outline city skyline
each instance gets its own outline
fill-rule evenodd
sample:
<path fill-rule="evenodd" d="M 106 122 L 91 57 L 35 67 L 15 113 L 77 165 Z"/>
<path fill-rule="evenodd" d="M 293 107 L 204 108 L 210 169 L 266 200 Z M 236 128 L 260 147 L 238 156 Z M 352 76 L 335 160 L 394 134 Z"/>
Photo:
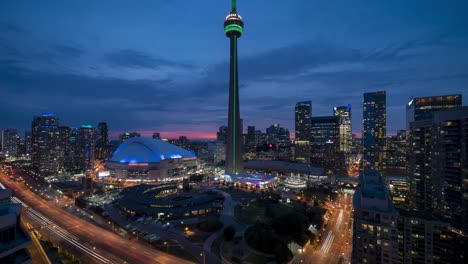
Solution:
<path fill-rule="evenodd" d="M 0 29 L 2 41 L 0 48 L 0 84 L 5 95 L 0 98 L 0 111 L 5 114 L 0 123 L 0 127 L 17 128 L 21 133 L 29 128 L 33 116 L 46 112 L 56 112 L 62 123 L 77 126 L 83 123 L 95 124 L 105 120 L 109 125 L 112 138 L 125 131 L 138 131 L 146 137 L 157 131 L 166 137 L 215 138 L 218 127 L 227 124 L 226 116 L 229 57 L 225 52 L 228 47 L 219 24 L 228 1 L 210 1 L 199 3 L 173 2 L 148 2 L 130 6 L 119 3 L 69 4 L 44 2 L 39 6 L 35 3 L 24 5 L 17 1 L 0 3 Z M 312 116 L 331 116 L 335 106 L 352 104 L 353 112 L 353 133 L 360 134 L 362 127 L 362 93 L 386 90 L 388 101 L 387 105 L 388 135 L 405 126 L 405 105 L 413 97 L 460 93 L 466 95 L 464 87 L 468 76 L 464 71 L 468 53 L 466 20 L 461 11 L 466 3 L 453 1 L 449 3 L 428 5 L 420 10 L 416 2 L 383 4 L 361 2 L 340 4 L 299 1 L 291 3 L 250 1 L 242 5 L 243 14 L 248 18 L 248 32 L 239 49 L 239 68 L 241 111 L 245 126 L 252 125 L 262 129 L 276 123 L 294 131 L 294 103 L 311 99 L 314 111 Z M 197 31 L 187 31 L 184 25 L 194 20 L 207 26 L 197 27 Z M 336 23 L 336 15 L 348 23 Z"/>

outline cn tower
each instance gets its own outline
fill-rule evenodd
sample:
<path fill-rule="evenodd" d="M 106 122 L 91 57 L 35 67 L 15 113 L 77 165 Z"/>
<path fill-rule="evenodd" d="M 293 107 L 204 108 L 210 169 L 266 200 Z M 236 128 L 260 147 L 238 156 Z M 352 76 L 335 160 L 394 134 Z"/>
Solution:
<path fill-rule="evenodd" d="M 241 36 L 243 32 L 243 27 L 244 25 L 241 16 L 238 15 L 236 9 L 236 0 L 232 0 L 232 9 L 226 18 L 224 24 L 224 30 L 225 34 L 230 40 L 230 68 L 229 91 L 228 129 L 227 134 L 226 157 L 226 167 L 225 172 L 229 174 L 241 173 L 243 171 L 242 148 L 242 130 L 240 121 L 239 98 L 238 73 L 237 50 L 237 41 Z"/>

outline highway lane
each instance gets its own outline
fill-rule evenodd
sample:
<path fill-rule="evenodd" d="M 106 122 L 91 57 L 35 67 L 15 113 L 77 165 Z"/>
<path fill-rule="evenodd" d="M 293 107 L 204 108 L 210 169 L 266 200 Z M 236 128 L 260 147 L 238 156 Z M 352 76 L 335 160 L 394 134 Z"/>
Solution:
<path fill-rule="evenodd" d="M 7 176 L 0 172 L 0 178 L 5 185 L 13 190 L 16 197 L 31 207 L 35 211 L 27 210 L 27 216 L 32 218 L 39 222 L 42 220 L 45 227 L 55 236 L 61 236 L 63 240 L 72 244 L 74 248 L 79 248 L 83 256 L 93 256 L 93 252 L 99 254 L 93 257 L 93 263 L 107 263 L 104 261 L 109 260 L 108 263 L 190 263 L 190 262 L 154 249 L 149 246 L 139 242 L 125 239 L 116 234 L 98 227 L 69 213 L 64 210 L 53 205 L 31 192 L 23 183 L 9 181 Z M 36 212 L 48 219 L 51 223 L 37 215 Z M 92 247 L 92 252 L 89 247 Z"/>
<path fill-rule="evenodd" d="M 327 227 L 321 231 L 321 236 L 322 238 L 319 245 L 315 248 L 309 248 L 301 259 L 303 261 L 299 263 L 311 263 L 338 264 L 342 258 L 343 263 L 350 263 L 352 244 L 352 232 L 351 228 L 352 224 L 352 196 L 348 194 L 343 194 L 338 197 L 336 202 L 329 204 L 329 210 L 333 213 L 328 220 Z"/>

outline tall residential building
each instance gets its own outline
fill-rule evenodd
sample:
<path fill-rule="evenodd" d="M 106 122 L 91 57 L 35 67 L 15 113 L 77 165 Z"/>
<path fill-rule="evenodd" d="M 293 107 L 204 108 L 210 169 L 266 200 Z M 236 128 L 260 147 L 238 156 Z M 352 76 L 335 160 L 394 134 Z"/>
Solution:
<path fill-rule="evenodd" d="M 239 173 L 243 171 L 242 146 L 242 125 L 240 117 L 239 100 L 238 69 L 237 42 L 243 33 L 243 28 L 244 24 L 241 17 L 237 14 L 236 1 L 232 1 L 232 9 L 226 18 L 224 24 L 224 30 L 225 34 L 230 40 L 230 67 L 229 90 L 228 131 L 227 132 L 226 155 L 226 173 Z"/>
<path fill-rule="evenodd" d="M 108 127 L 106 122 L 100 122 L 98 125 L 98 127 L 96 145 L 101 146 L 103 146 L 108 145 L 109 141 L 108 134 Z"/>
<path fill-rule="evenodd" d="M 351 112 L 351 106 L 350 105 L 346 106 L 342 106 L 334 107 L 334 113 L 333 111 L 334 116 L 339 116 L 339 150 L 345 154 L 345 162 L 348 163 L 349 161 L 349 155 L 351 151 L 352 135 Z"/>
<path fill-rule="evenodd" d="M 353 197 L 354 214 L 352 263 L 450 263 L 462 263 L 464 258 L 463 246 L 466 241 L 462 233 L 452 228 L 447 224 L 436 219 L 429 214 L 399 210 L 395 209 L 391 201 L 388 190 L 383 182 L 378 171 L 364 170 L 359 178 L 360 184 Z"/>
<path fill-rule="evenodd" d="M 91 125 L 82 125 L 79 129 L 78 137 L 77 142 L 80 161 L 80 166 L 84 171 L 92 169 L 94 164 L 95 158 L 96 131 Z"/>
<path fill-rule="evenodd" d="M 0 188 L 0 263 L 31 263 L 31 258 L 27 251 L 27 247 L 31 246 L 31 239 L 26 231 L 21 225 L 21 220 L 20 220 L 22 208 L 22 204 L 17 202 L 13 203 L 11 199 L 12 195 L 11 189 L 6 189 Z"/>
<path fill-rule="evenodd" d="M 408 150 L 407 143 L 407 137 L 406 130 L 397 130 L 397 135 L 387 137 L 387 143 L 386 150 L 387 152 L 386 169 L 389 175 L 396 176 L 406 176 L 407 172 L 406 170 L 407 166 L 407 148 Z"/>
<path fill-rule="evenodd" d="M 109 136 L 108 127 L 106 122 L 100 122 L 98 125 L 96 144 L 95 151 L 95 159 L 100 160 L 105 160 L 111 157 L 112 154 L 114 150 L 113 146 L 110 144 L 109 140 Z M 154 134 L 153 137 L 154 139 Z"/>
<path fill-rule="evenodd" d="M 312 163 L 324 167 L 329 170 L 332 169 L 334 173 L 343 176 L 343 171 L 346 171 L 344 162 L 344 155 L 340 155 L 339 151 L 340 143 L 340 136 L 339 132 L 340 126 L 339 122 L 340 118 L 337 116 L 323 116 L 319 117 L 311 117 L 311 151 Z"/>
<path fill-rule="evenodd" d="M 310 126 L 311 126 L 310 122 L 312 114 L 312 102 L 310 101 L 302 101 L 304 102 L 300 102 L 296 103 L 295 110 L 295 140 L 304 141 L 310 141 Z"/>
<path fill-rule="evenodd" d="M 457 108 L 461 106 L 461 95 L 449 95 L 445 96 L 439 96 L 416 98 L 411 99 L 407 106 L 406 112 L 408 131 L 408 176 L 410 180 L 411 195 L 410 200 L 410 205 L 411 209 L 419 211 L 428 211 L 434 209 L 434 188 L 432 176 L 433 142 L 433 135 L 438 132 L 433 130 L 433 116 L 436 111 L 446 109 Z"/>
<path fill-rule="evenodd" d="M 255 126 L 248 126 L 247 129 L 247 144 L 256 144 L 255 135 Z"/>
<path fill-rule="evenodd" d="M 434 188 L 434 205 L 436 213 L 439 215 L 452 226 L 468 234 L 468 106 L 443 110 L 434 113 L 432 124 L 433 129 L 432 146 L 432 180 Z"/>
<path fill-rule="evenodd" d="M 385 154 L 386 138 L 386 91 L 381 91 L 377 92 L 363 93 L 363 128 L 362 137 L 363 143 L 363 169 L 376 169 L 382 171 L 385 167 L 384 165 L 386 153 Z"/>
<path fill-rule="evenodd" d="M 3 154 L 12 157 L 17 155 L 19 151 L 18 150 L 20 138 L 19 137 L 16 129 L 3 129 L 2 132 L 2 141 L 1 143 L 2 149 L 1 149 Z"/>
<path fill-rule="evenodd" d="M 60 159 L 56 158 L 60 155 L 59 132 L 58 126 L 59 122 L 58 117 L 54 114 L 46 113 L 39 116 L 34 116 L 32 123 L 31 137 L 32 147 L 32 155 L 31 159 L 33 168 L 44 176 L 46 176 L 57 173 L 61 169 Z"/>

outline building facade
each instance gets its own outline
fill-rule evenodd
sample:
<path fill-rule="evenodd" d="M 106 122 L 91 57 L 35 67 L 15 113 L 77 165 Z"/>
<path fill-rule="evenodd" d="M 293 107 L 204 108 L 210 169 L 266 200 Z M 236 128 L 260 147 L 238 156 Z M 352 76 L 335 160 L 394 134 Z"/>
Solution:
<path fill-rule="evenodd" d="M 59 134 L 59 118 L 54 114 L 47 113 L 33 118 L 31 134 L 32 148 L 32 155 L 31 160 L 33 168 L 44 176 L 55 174 L 60 171 L 61 166 L 59 157 L 60 153 Z"/>
<path fill-rule="evenodd" d="M 342 106 L 334 107 L 333 115 L 339 117 L 339 150 L 345 154 L 345 159 L 346 165 L 349 161 L 349 154 L 351 153 L 352 135 L 351 112 L 351 106 L 349 105 L 347 106 Z"/>
<path fill-rule="evenodd" d="M 434 130 L 433 117 L 436 112 L 441 110 L 461 107 L 461 95 L 448 95 L 446 96 L 439 96 L 415 98 L 411 99 L 407 105 L 406 121 L 408 129 L 408 163 L 407 172 L 411 185 L 411 189 L 410 206 L 412 210 L 419 211 L 431 211 L 436 206 L 433 195 L 435 190 L 434 187 L 434 181 L 432 175 L 433 170 L 432 165 L 434 155 L 433 144 L 434 136 L 439 132 Z"/>
<path fill-rule="evenodd" d="M 359 179 L 360 185 L 353 198 L 354 214 L 352 263 L 435 263 L 441 264 L 448 263 L 463 263 L 465 254 L 463 250 L 466 240 L 461 232 L 453 228 L 448 224 L 435 219 L 430 213 L 418 212 L 410 212 L 403 210 L 398 210 L 393 207 L 388 190 L 382 180 L 378 171 L 364 170 Z"/>
<path fill-rule="evenodd" d="M 457 94 L 455 95 L 447 95 L 426 97 L 422 97 L 412 98 L 408 103 L 406 107 L 406 128 L 409 133 L 410 123 L 415 121 L 428 120 L 432 119 L 434 111 L 442 110 L 452 108 L 460 107 L 462 104 L 462 94 Z"/>
<path fill-rule="evenodd" d="M 13 157 L 18 155 L 19 153 L 19 147 L 20 139 L 19 137 L 16 129 L 3 129 L 2 131 L 1 140 L 2 138 L 1 147 L 1 152 L 6 156 Z"/>
<path fill-rule="evenodd" d="M 94 164 L 95 156 L 96 134 L 96 130 L 90 125 L 83 125 L 79 128 L 78 141 L 78 150 L 80 161 L 80 167 L 85 171 L 92 169 Z"/>
<path fill-rule="evenodd" d="M 452 226 L 468 234 L 468 131 L 468 106 L 444 110 L 434 113 L 433 119 L 432 156 L 432 180 L 434 188 L 434 207 L 437 214 L 439 215 Z"/>
<path fill-rule="evenodd" d="M 310 101 L 302 101 L 304 102 L 300 102 L 296 103 L 295 110 L 295 140 L 304 141 L 310 141 L 310 125 L 311 127 L 310 121 L 312 114 L 312 102 Z"/>
<path fill-rule="evenodd" d="M 381 171 L 385 168 L 386 146 L 386 92 L 383 91 L 376 92 L 364 93 L 363 100 L 363 129 L 362 133 L 363 149 L 363 169 L 376 169 Z"/>
<path fill-rule="evenodd" d="M 346 171 L 345 166 L 345 157 L 344 153 L 340 152 L 340 118 L 337 116 L 324 116 L 320 117 L 311 117 L 311 155 L 312 159 L 311 162 L 316 165 L 324 167 L 328 170 L 332 170 L 330 173 L 343 176 Z"/>

